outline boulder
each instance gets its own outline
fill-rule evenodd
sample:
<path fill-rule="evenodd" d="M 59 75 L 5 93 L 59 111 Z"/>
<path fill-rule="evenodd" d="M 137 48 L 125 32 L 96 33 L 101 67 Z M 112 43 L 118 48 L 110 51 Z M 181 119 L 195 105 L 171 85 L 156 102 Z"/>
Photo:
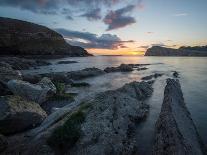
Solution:
<path fill-rule="evenodd" d="M 126 85 L 119 89 L 105 92 L 98 95 L 91 101 L 87 102 L 84 106 L 82 105 L 76 114 L 85 117 L 84 120 L 79 129 L 81 134 L 79 138 L 75 144 L 71 144 L 73 142 L 69 141 L 67 142 L 70 143 L 70 146 L 65 145 L 66 149 L 68 150 L 68 154 L 80 154 L 84 152 L 86 154 L 100 155 L 115 154 L 133 154 L 136 148 L 136 142 L 134 134 L 137 124 L 144 119 L 147 115 L 149 110 L 149 106 L 143 101 L 152 94 L 153 89 L 152 89 L 151 85 L 146 82 L 133 82 Z M 82 115 L 84 112 L 87 107 L 86 113 Z M 56 142 L 58 147 L 58 143 L 62 142 Z M 64 135 L 63 138 L 64 141 Z"/>
<path fill-rule="evenodd" d="M 20 71 L 14 70 L 12 68 L 9 64 L 5 63 L 0 63 L 0 82 L 4 84 L 6 84 L 9 80 L 14 79 L 22 80 L 20 79 L 22 79 L 22 75 Z"/>
<path fill-rule="evenodd" d="M 69 61 L 65 60 L 67 61 L 60 61 L 56 63 L 58 64 L 66 64 L 79 63 L 76 61 Z"/>
<path fill-rule="evenodd" d="M 171 79 L 167 79 L 167 84 L 165 88 L 164 94 L 164 98 L 161 110 L 161 112 L 158 119 L 156 123 L 155 136 L 155 140 L 154 144 L 153 153 L 155 155 L 185 155 L 183 154 L 190 155 L 199 155 L 206 154 L 203 143 L 202 142 L 192 119 L 190 113 L 187 108 L 184 101 L 183 95 L 180 84 L 178 80 Z"/>
<path fill-rule="evenodd" d="M 53 83 L 65 83 L 70 84 L 74 82 L 67 76 L 67 73 L 61 72 L 57 73 L 59 72 L 56 73 L 53 72 L 49 73 L 38 75 L 42 77 L 47 77 L 51 79 Z"/>
<path fill-rule="evenodd" d="M 14 93 L 12 94 L 18 95 L 28 100 L 36 102 L 40 104 L 44 102 L 49 98 L 53 96 L 56 92 L 56 88 L 54 84 L 52 83 L 50 79 L 45 77 L 39 83 L 35 84 L 31 84 L 31 83 L 19 80 L 10 80 L 7 85 L 8 85 L 8 88 Z"/>
<path fill-rule="evenodd" d="M 0 154 L 2 152 L 7 148 L 8 144 L 6 137 L 5 137 L 2 135 L 0 135 Z"/>
<path fill-rule="evenodd" d="M 0 82 L 0 96 L 11 95 L 12 93 L 5 84 L 4 84 Z"/>
<path fill-rule="evenodd" d="M 90 77 L 92 77 L 104 74 L 105 72 L 103 70 L 96 68 L 87 68 L 82 70 L 76 71 L 74 71 L 67 73 L 67 77 L 70 79 L 74 80 L 78 80 Z"/>
<path fill-rule="evenodd" d="M 121 64 L 120 66 L 116 67 L 108 67 L 103 70 L 108 73 L 113 72 L 128 72 L 133 71 L 133 65 L 128 64 L 130 65 L 126 64 Z"/>
<path fill-rule="evenodd" d="M 8 96 L 4 97 L 0 97 L 0 133 L 7 135 L 16 133 L 21 132 L 34 127 L 38 125 L 46 118 L 46 114 L 37 103 L 27 101 L 22 98 L 18 96 Z"/>

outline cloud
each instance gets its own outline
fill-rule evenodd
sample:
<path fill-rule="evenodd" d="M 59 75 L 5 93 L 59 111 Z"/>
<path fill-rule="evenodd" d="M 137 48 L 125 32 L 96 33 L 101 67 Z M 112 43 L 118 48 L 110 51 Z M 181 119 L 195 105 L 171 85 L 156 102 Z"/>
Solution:
<path fill-rule="evenodd" d="M 129 5 L 125 7 L 114 11 L 110 11 L 105 17 L 104 20 L 103 20 L 106 25 L 108 25 L 107 31 L 120 28 L 127 26 L 131 24 L 136 23 L 136 21 L 133 17 L 126 15 L 128 13 L 132 11 L 135 7 L 135 5 Z"/>
<path fill-rule="evenodd" d="M 97 35 L 92 33 L 86 32 L 73 31 L 64 29 L 56 29 L 56 31 L 62 34 L 67 41 L 67 42 L 71 44 L 71 45 L 80 46 L 84 48 L 88 48 L 105 49 L 111 49 L 126 48 L 125 43 L 131 43 L 135 42 L 133 40 L 129 40 L 125 41 L 121 40 L 117 35 L 107 34 L 103 34 L 100 36 Z"/>
<path fill-rule="evenodd" d="M 148 31 L 150 32 L 145 32 L 148 34 L 154 34 L 154 32 Z"/>
<path fill-rule="evenodd" d="M 151 44 L 151 46 L 158 46 L 162 47 L 166 47 L 168 46 L 163 43 L 154 43 L 156 44 Z"/>
<path fill-rule="evenodd" d="M 148 49 L 150 46 L 148 45 L 144 45 L 146 46 L 139 46 L 138 48 Z"/>
<path fill-rule="evenodd" d="M 87 12 L 81 15 L 81 17 L 85 17 L 90 21 L 97 20 L 101 19 L 101 9 L 99 8 L 95 9 L 94 9 Z"/>
<path fill-rule="evenodd" d="M 188 16 L 188 13 L 179 13 L 177 14 L 172 15 L 176 17 Z"/>
<path fill-rule="evenodd" d="M 54 15 L 59 15 L 63 16 L 67 19 L 71 20 L 79 17 L 83 17 L 91 21 L 101 20 L 102 16 L 105 18 L 101 21 L 103 22 L 108 26 L 107 30 L 111 30 L 124 27 L 134 23 L 136 22 L 135 18 L 130 15 L 134 10 L 139 9 L 139 10 L 144 8 L 143 0 L 0 0 L 0 6 L 5 7 L 3 6 L 18 8 L 20 9 L 29 11 L 37 14 Z M 115 10 L 111 10 L 114 8 L 118 8 L 116 7 L 120 7 L 122 8 Z M 107 13 L 106 9 L 110 10 Z M 103 15 L 101 13 L 105 13 Z"/>
<path fill-rule="evenodd" d="M 73 20 L 73 16 L 72 18 L 69 14 L 68 16 L 67 14 L 66 19 L 71 20 Z"/>

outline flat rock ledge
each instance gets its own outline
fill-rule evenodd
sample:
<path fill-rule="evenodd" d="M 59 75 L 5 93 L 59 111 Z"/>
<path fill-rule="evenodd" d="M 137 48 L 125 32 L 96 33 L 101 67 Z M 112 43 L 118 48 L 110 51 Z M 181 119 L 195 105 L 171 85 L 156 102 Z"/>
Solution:
<path fill-rule="evenodd" d="M 180 84 L 178 80 L 171 79 L 167 79 L 167 85 L 165 89 L 163 102 L 160 115 L 156 123 L 155 136 L 155 140 L 153 150 L 153 155 L 199 155 L 206 154 L 204 146 L 201 141 L 201 139 L 194 124 L 190 114 L 185 104 Z"/>
<path fill-rule="evenodd" d="M 134 132 L 136 129 L 136 125 L 141 121 L 148 115 L 149 109 L 149 105 L 144 102 L 146 98 L 151 96 L 153 91 L 151 84 L 144 82 L 133 82 L 123 86 L 123 87 L 116 90 L 107 91 L 96 96 L 93 100 L 89 102 L 90 109 L 86 116 L 84 123 L 81 126 L 81 131 L 82 135 L 78 141 L 73 148 L 69 150 L 68 154 L 90 154 L 97 155 L 120 154 L 125 154 L 129 155 L 134 153 L 137 150 L 136 143 Z"/>

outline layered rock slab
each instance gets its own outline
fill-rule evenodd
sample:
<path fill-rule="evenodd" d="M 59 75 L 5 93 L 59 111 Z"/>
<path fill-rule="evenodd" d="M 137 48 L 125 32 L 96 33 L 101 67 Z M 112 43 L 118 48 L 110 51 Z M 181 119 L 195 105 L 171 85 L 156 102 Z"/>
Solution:
<path fill-rule="evenodd" d="M 152 95 L 153 90 L 150 84 L 146 82 L 133 82 L 123 86 L 122 88 L 115 90 L 102 93 L 96 96 L 95 99 L 88 103 L 89 109 L 90 109 L 86 115 L 85 122 L 81 126 L 81 131 L 82 135 L 81 137 L 72 149 L 69 150 L 69 154 L 91 154 L 96 155 L 119 154 L 133 154 L 137 148 L 136 147 L 135 137 L 133 136 L 136 128 L 136 124 L 143 120 L 147 115 L 149 110 L 149 106 L 143 101 L 148 97 Z"/>
<path fill-rule="evenodd" d="M 198 134 L 196 127 L 186 106 L 184 100 L 183 95 L 180 84 L 178 80 L 171 79 L 167 79 L 167 84 L 165 88 L 164 97 L 161 112 L 158 119 L 156 123 L 155 136 L 155 141 L 153 149 L 153 154 L 156 155 L 185 155 L 183 154 L 192 155 L 201 155 L 206 153 L 204 149 L 204 147 Z"/>

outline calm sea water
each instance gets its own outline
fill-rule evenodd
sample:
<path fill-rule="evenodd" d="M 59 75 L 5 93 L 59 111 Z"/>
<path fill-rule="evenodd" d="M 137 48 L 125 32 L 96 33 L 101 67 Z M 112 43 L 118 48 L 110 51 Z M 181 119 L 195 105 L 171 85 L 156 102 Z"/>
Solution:
<path fill-rule="evenodd" d="M 153 86 L 154 87 L 154 91 L 153 95 L 148 101 L 150 105 L 150 112 L 148 118 L 144 122 L 139 125 L 136 136 L 138 140 L 139 154 L 150 154 L 152 147 L 154 130 L 154 126 L 159 114 L 161 107 L 163 98 L 164 88 L 166 84 L 166 78 L 172 77 L 172 71 L 177 70 L 180 74 L 180 81 L 182 88 L 186 104 L 197 127 L 198 131 L 202 138 L 205 144 L 207 144 L 207 58 L 203 57 L 148 57 L 126 56 L 95 56 L 97 57 L 74 58 L 65 58 L 60 60 L 75 60 L 80 63 L 56 65 L 59 60 L 52 60 L 53 65 L 51 66 L 43 67 L 37 70 L 25 71 L 25 73 L 30 73 L 35 74 L 35 73 L 69 71 L 82 69 L 88 67 L 96 67 L 102 69 L 106 67 L 113 66 L 117 66 L 123 63 L 127 64 L 132 63 L 153 63 L 153 65 L 147 66 L 150 69 L 143 71 L 134 71 L 131 73 L 112 73 L 101 76 L 96 77 L 83 80 L 91 84 L 91 88 L 84 88 L 81 90 L 67 90 L 70 91 L 78 91 L 79 95 L 78 98 L 83 99 L 87 96 L 94 96 L 98 92 L 107 91 L 105 90 L 114 89 L 122 86 L 126 83 L 133 81 L 138 81 L 144 76 L 149 75 L 156 72 L 165 74 L 164 76 L 156 80 Z"/>

